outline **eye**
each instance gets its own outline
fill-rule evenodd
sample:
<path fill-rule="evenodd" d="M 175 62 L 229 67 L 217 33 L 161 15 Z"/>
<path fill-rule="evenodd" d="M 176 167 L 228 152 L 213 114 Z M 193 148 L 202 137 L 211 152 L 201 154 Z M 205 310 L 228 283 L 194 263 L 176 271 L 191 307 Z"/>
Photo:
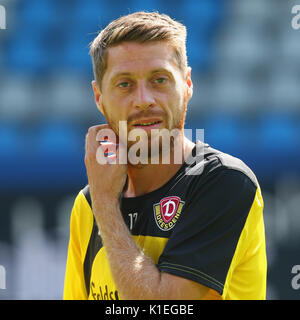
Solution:
<path fill-rule="evenodd" d="M 119 83 L 118 82 L 117 87 L 122 88 L 126 88 L 130 87 L 130 83 L 128 81 L 124 81 L 124 82 Z"/>
<path fill-rule="evenodd" d="M 168 80 L 166 78 L 160 77 L 158 78 L 157 78 L 153 81 L 157 84 L 163 84 Z"/>

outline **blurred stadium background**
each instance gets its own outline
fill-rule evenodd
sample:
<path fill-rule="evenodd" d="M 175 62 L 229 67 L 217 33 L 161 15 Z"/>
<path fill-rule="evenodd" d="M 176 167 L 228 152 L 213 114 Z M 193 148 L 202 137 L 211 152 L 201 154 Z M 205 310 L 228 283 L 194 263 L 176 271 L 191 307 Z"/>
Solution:
<path fill-rule="evenodd" d="M 188 110 L 186 128 L 204 128 L 206 143 L 243 159 L 255 172 L 261 185 L 265 202 L 265 219 L 268 261 L 268 299 L 300 299 L 300 291 L 292 288 L 292 267 L 300 263 L 300 95 L 300 32 L 291 28 L 291 8 L 298 1 L 276 0 L 187 0 L 183 1 L 165 0 L 110 0 L 10 0 L 0 2 L 7 10 L 7 30 L 0 30 L 0 218 L 0 264 L 6 268 L 6 290 L 0 290 L 0 299 L 61 299 L 62 295 L 69 231 L 69 218 L 74 198 L 87 181 L 83 162 L 85 133 L 89 126 L 104 122 L 94 104 L 90 82 L 93 78 L 88 46 L 98 30 L 117 17 L 138 10 L 165 12 L 183 23 L 188 27 L 188 58 L 193 71 L 194 95 Z"/>

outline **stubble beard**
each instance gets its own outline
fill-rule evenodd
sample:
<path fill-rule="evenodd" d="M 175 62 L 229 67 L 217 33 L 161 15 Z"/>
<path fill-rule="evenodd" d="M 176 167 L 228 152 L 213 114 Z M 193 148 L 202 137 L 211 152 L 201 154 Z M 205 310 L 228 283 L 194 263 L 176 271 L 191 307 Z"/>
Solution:
<path fill-rule="evenodd" d="M 147 165 L 152 163 L 153 157 L 159 157 L 159 163 L 162 163 L 163 153 L 167 153 L 174 154 L 176 153 L 175 144 L 175 139 L 179 139 L 179 144 L 183 143 L 182 139 L 184 139 L 184 135 L 183 131 L 186 117 L 187 103 L 188 102 L 184 102 L 183 111 L 180 110 L 179 114 L 173 125 L 169 124 L 168 127 L 170 128 L 164 128 L 170 132 L 175 129 L 176 133 L 176 138 L 172 136 L 170 138 L 170 144 L 168 145 L 163 144 L 162 137 L 159 137 L 159 141 L 157 141 L 158 137 L 152 136 L 152 131 L 148 136 L 148 142 L 147 140 L 148 148 L 148 164 L 141 163 L 135 164 L 130 163 L 129 158 L 127 163 L 133 166 L 138 169 L 144 168 Z M 103 110 L 105 118 L 108 124 L 113 130 L 117 137 L 117 142 L 121 142 L 123 140 L 119 138 L 119 125 L 115 121 L 111 119 L 109 115 L 107 114 L 105 106 L 103 106 Z M 155 150 L 158 150 L 158 154 L 153 151 L 151 145 L 151 139 L 155 140 L 160 146 Z M 134 144 L 139 141 L 127 141 L 127 156 L 130 149 Z M 138 150 L 136 154 L 138 158 L 141 152 Z M 127 131 L 127 139 L 129 133 Z"/>

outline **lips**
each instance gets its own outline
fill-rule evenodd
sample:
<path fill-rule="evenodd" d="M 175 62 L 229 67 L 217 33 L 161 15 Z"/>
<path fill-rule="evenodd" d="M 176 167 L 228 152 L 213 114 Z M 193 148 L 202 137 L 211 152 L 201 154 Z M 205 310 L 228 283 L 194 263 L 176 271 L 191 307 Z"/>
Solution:
<path fill-rule="evenodd" d="M 147 126 L 154 125 L 162 122 L 160 121 L 154 121 L 152 122 L 145 122 L 134 124 L 134 126 Z"/>
<path fill-rule="evenodd" d="M 162 123 L 162 121 L 158 119 L 140 119 L 142 120 L 138 120 L 133 123 L 133 127 L 143 129 L 148 132 L 149 131 L 150 131 L 153 129 L 159 129 Z"/>
<path fill-rule="evenodd" d="M 146 119 L 144 119 L 136 120 L 133 124 L 133 126 L 147 126 L 157 124 L 163 122 L 160 119 L 150 118 Z"/>

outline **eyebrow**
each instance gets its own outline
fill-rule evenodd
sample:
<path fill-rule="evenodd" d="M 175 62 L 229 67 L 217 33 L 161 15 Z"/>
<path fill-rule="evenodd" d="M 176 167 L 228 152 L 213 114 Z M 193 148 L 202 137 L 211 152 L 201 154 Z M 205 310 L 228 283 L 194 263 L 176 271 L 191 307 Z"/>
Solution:
<path fill-rule="evenodd" d="M 114 82 L 115 79 L 123 76 L 130 76 L 133 74 L 129 72 L 119 72 L 121 73 L 117 73 L 111 78 L 110 82 Z"/>
<path fill-rule="evenodd" d="M 173 78 L 173 76 L 171 72 L 171 71 L 168 70 L 164 68 L 158 68 L 160 69 L 156 69 L 149 72 L 152 75 L 158 73 L 166 73 Z M 130 72 L 119 72 L 121 73 L 117 73 L 112 77 L 110 82 L 112 82 L 117 78 L 124 76 L 131 76 L 134 74 Z"/>
<path fill-rule="evenodd" d="M 172 72 L 164 68 L 160 68 L 158 69 L 154 70 L 150 73 L 152 74 L 159 73 L 166 73 L 172 76 L 173 78 Z"/>

